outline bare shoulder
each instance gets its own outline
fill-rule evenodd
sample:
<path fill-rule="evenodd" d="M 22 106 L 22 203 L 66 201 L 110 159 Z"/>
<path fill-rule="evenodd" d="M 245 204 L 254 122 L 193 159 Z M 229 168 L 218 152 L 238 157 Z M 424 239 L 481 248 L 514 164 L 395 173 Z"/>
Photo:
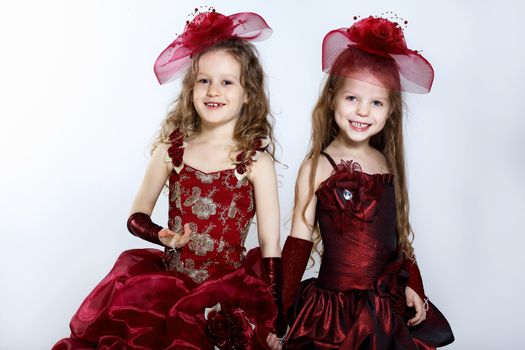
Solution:
<path fill-rule="evenodd" d="M 329 161 L 324 156 L 320 156 L 315 171 L 314 190 L 317 190 L 320 184 L 330 177 L 332 173 L 333 168 Z M 312 171 L 313 164 L 312 159 L 306 159 L 301 165 L 298 175 L 297 180 L 299 187 L 307 186 L 310 181 L 310 175 Z"/>
<path fill-rule="evenodd" d="M 374 160 L 374 165 L 373 163 L 375 169 L 374 173 L 390 173 L 391 171 L 387 160 L 383 153 L 378 150 L 373 148 Z"/>
<path fill-rule="evenodd" d="M 170 145 L 171 144 L 165 143 L 159 143 L 155 149 L 153 153 L 155 154 L 156 153 L 167 154 L 167 150 L 169 149 Z"/>
<path fill-rule="evenodd" d="M 251 165 L 249 172 L 247 176 L 249 180 L 253 182 L 257 178 L 269 176 L 275 176 L 275 167 L 274 160 L 271 155 L 265 152 L 258 152 L 257 158 Z"/>
<path fill-rule="evenodd" d="M 173 166 L 171 159 L 168 154 L 168 150 L 170 146 L 170 144 L 164 143 L 160 143 L 155 149 L 153 152 L 152 157 L 152 161 L 153 161 L 159 164 L 164 164 L 168 169 L 170 171 L 172 170 Z"/>

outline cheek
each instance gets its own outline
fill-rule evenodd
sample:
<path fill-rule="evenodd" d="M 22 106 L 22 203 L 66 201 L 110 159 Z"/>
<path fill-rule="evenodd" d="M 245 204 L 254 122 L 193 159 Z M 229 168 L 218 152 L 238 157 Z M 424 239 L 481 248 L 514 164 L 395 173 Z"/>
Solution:
<path fill-rule="evenodd" d="M 389 116 L 388 112 L 385 112 L 379 119 L 378 123 L 377 124 L 380 129 L 383 129 L 386 124 L 386 123 L 388 120 Z"/>
<path fill-rule="evenodd" d="M 199 97 L 200 94 L 201 96 L 200 90 L 198 86 L 195 86 L 192 91 L 191 94 L 193 102 L 194 101 Z"/>
<path fill-rule="evenodd" d="M 338 103 L 335 105 L 334 112 L 334 116 L 336 120 L 346 120 L 346 117 L 353 113 L 353 109 L 349 106 L 344 104 Z"/>

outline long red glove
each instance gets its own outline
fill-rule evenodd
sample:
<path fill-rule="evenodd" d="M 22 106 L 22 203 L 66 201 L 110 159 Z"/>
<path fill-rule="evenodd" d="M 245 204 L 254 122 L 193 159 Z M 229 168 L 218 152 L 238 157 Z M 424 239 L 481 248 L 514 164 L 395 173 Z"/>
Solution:
<path fill-rule="evenodd" d="M 277 257 L 271 257 L 267 258 L 263 258 L 263 264 L 268 280 L 273 297 L 276 304 L 278 313 L 272 331 L 279 337 L 283 337 L 287 329 L 287 325 L 285 320 L 283 316 L 282 299 L 282 283 L 283 279 L 282 272 L 282 259 Z"/>
<path fill-rule="evenodd" d="M 283 309 L 284 315 L 288 315 L 289 308 L 294 304 L 297 295 L 300 283 L 308 262 L 312 250 L 313 242 L 306 240 L 290 236 L 288 236 L 285 243 L 282 251 L 283 269 Z"/>
<path fill-rule="evenodd" d="M 164 244 L 160 240 L 158 236 L 159 231 L 163 229 L 162 227 L 152 222 L 150 216 L 144 213 L 137 212 L 130 216 L 127 222 L 127 227 L 130 233 L 152 243 L 160 245 L 164 247 Z"/>
<path fill-rule="evenodd" d="M 423 282 L 422 279 L 421 274 L 416 261 L 410 259 L 406 259 L 404 263 L 404 269 L 409 273 L 408 279 L 407 286 L 411 288 L 420 296 L 422 300 L 426 300 L 426 296 L 424 290 Z"/>

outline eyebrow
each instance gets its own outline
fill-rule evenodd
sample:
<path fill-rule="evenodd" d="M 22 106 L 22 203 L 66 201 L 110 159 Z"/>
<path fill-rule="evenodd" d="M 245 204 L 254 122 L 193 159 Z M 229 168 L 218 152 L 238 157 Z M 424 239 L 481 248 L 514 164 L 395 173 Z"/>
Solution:
<path fill-rule="evenodd" d="M 348 95 L 346 94 L 352 95 L 357 95 L 355 96 L 359 95 L 352 90 L 341 90 L 341 93 L 344 95 Z M 388 95 L 387 97 L 373 97 L 372 100 L 380 100 L 389 101 Z"/>
<path fill-rule="evenodd" d="M 234 75 L 227 74 L 225 75 L 219 75 L 221 79 L 231 79 L 239 81 L 240 79 L 241 78 Z M 208 77 L 212 76 L 211 75 L 203 72 L 198 72 L 197 77 L 201 76 L 202 75 Z"/>

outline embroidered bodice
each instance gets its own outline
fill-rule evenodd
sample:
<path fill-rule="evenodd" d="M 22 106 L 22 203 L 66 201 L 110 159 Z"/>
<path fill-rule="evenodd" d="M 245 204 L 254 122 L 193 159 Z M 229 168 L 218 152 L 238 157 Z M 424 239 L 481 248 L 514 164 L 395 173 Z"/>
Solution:
<path fill-rule="evenodd" d="M 254 151 L 248 161 L 238 162 L 235 168 L 206 173 L 183 163 L 184 145 L 183 135 L 176 130 L 170 137 L 172 142 L 168 152 L 169 157 L 175 167 L 169 177 L 169 228 L 176 232 L 183 232 L 184 224 L 189 224 L 191 235 L 189 243 L 183 247 L 175 250 L 166 249 L 166 265 L 169 270 L 187 274 L 195 283 L 201 283 L 211 276 L 225 274 L 241 266 L 245 251 L 244 245 L 251 221 L 255 213 L 254 193 L 252 184 L 246 177 L 246 169 L 255 157 L 257 151 L 264 151 L 263 141 L 254 142 Z"/>
<path fill-rule="evenodd" d="M 316 212 L 322 238 L 324 250 L 319 275 L 319 284 L 328 286 L 332 289 L 342 290 L 355 289 L 369 289 L 385 267 L 396 256 L 396 219 L 393 174 L 369 174 L 362 172 L 360 166 L 356 162 L 342 160 L 338 165 L 332 159 L 325 155 L 334 168 L 332 175 L 320 185 L 316 192 L 318 198 Z"/>

